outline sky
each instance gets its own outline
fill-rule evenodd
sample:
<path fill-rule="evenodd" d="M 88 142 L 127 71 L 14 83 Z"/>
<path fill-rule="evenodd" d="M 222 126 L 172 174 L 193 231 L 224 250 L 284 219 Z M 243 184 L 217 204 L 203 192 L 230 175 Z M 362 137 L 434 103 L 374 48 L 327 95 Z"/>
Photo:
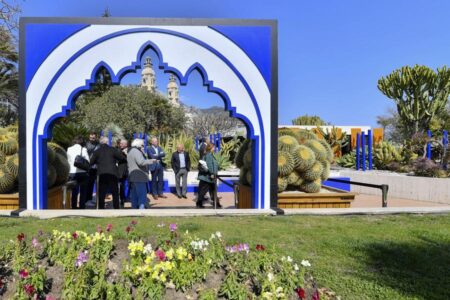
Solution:
<path fill-rule="evenodd" d="M 405 65 L 422 64 L 434 69 L 450 64 L 450 0 L 379 0 L 375 1 L 349 0 L 256 0 L 202 0 L 127 0 L 26 0 L 22 5 L 23 16 L 98 17 L 108 7 L 113 17 L 132 17 L 229 18 L 278 19 L 279 77 L 279 124 L 289 125 L 295 117 L 306 114 L 319 116 L 326 121 L 336 125 L 363 125 L 376 126 L 376 117 L 385 113 L 389 107 L 393 107 L 393 102 L 377 90 L 377 79 Z M 223 103 L 217 96 L 207 94 L 200 81 L 200 76 L 196 74 L 189 85 L 181 90 L 181 99 L 189 104 L 211 106 Z M 165 89 L 167 75 L 157 84 Z"/>

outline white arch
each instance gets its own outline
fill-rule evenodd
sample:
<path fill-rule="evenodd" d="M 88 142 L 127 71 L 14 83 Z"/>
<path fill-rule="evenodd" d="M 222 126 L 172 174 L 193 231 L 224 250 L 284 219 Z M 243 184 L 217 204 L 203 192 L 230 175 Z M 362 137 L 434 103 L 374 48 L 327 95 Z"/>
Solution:
<path fill-rule="evenodd" d="M 180 71 L 184 75 L 192 64 L 198 63 L 204 67 L 210 80 L 214 80 L 214 86 L 221 89 L 227 93 L 237 113 L 245 115 L 254 127 L 254 134 L 260 136 L 262 132 L 259 117 L 264 119 L 264 137 L 266 144 L 270 145 L 270 93 L 261 74 L 253 63 L 243 51 L 228 39 L 215 31 L 205 26 L 134 26 L 92 25 L 70 37 L 53 51 L 40 67 L 30 83 L 27 93 L 27 144 L 38 150 L 33 154 L 32 150 L 27 152 L 27 169 L 32 170 L 31 165 L 39 156 L 39 141 L 33 134 L 34 125 L 34 117 L 38 117 L 39 102 L 44 97 L 46 89 L 54 76 L 71 57 L 76 52 L 98 39 L 125 30 L 134 30 L 140 28 L 158 29 L 168 30 L 192 37 L 192 40 L 173 35 L 159 32 L 139 32 L 118 36 L 104 41 L 88 49 L 73 61 L 59 74 L 48 93 L 38 121 L 36 135 L 42 135 L 48 118 L 60 112 L 63 106 L 67 104 L 68 96 L 77 88 L 85 85 L 85 80 L 89 78 L 92 71 L 99 61 L 103 61 L 109 65 L 115 74 L 136 60 L 136 54 L 143 43 L 150 40 L 157 45 L 163 54 L 164 62 Z M 261 149 L 265 146 L 261 144 L 258 164 L 267 166 L 265 175 L 262 179 L 262 169 L 259 170 L 259 185 L 265 196 L 264 202 L 266 207 L 270 207 L 270 147 L 266 147 L 264 158 Z M 220 58 L 204 47 L 193 41 L 195 39 L 200 40 L 216 50 L 228 59 L 230 63 L 238 68 L 241 78 Z M 259 105 L 261 116 L 258 116 L 249 93 L 243 83 L 242 78 L 247 82 Z M 36 184 L 40 188 L 39 175 L 39 163 L 36 170 L 27 173 L 27 181 L 32 182 L 37 179 Z M 33 185 L 27 185 L 27 207 L 33 207 L 33 197 L 38 197 L 39 193 L 34 196 L 33 191 Z"/>

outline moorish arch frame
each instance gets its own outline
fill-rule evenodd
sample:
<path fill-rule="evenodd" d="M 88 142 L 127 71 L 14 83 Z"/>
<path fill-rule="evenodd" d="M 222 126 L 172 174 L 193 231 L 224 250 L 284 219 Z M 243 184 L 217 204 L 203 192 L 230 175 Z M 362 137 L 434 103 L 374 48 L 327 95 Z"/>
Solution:
<path fill-rule="evenodd" d="M 244 121 L 248 130 L 248 137 L 254 141 L 253 158 L 253 208 L 264 209 L 277 206 L 277 125 L 278 121 L 277 34 L 277 22 L 273 20 L 182 19 L 76 18 L 21 18 L 20 23 L 20 112 L 19 121 L 20 167 L 19 178 L 20 208 L 36 210 L 47 208 L 47 188 L 46 141 L 50 138 L 52 124 L 56 119 L 67 116 L 74 107 L 74 102 L 78 94 L 90 88 L 99 68 L 105 68 L 110 74 L 114 84 L 119 84 L 123 76 L 140 68 L 142 56 L 147 49 L 152 48 L 159 57 L 159 68 L 176 75 L 182 85 L 186 85 L 190 74 L 195 70 L 199 72 L 208 91 L 218 94 L 224 101 L 225 108 L 231 115 Z"/>

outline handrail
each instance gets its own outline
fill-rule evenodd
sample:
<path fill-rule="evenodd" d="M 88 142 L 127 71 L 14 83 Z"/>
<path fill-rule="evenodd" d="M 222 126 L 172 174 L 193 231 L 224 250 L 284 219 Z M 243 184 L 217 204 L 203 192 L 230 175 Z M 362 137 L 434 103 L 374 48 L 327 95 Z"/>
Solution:
<path fill-rule="evenodd" d="M 382 207 L 387 207 L 387 196 L 389 188 L 389 185 L 385 184 L 378 185 L 374 184 L 359 182 L 352 181 L 348 180 L 337 179 L 333 178 L 328 178 L 327 181 L 328 181 L 351 184 L 356 185 L 373 188 L 376 188 L 381 189 L 382 193 Z"/>

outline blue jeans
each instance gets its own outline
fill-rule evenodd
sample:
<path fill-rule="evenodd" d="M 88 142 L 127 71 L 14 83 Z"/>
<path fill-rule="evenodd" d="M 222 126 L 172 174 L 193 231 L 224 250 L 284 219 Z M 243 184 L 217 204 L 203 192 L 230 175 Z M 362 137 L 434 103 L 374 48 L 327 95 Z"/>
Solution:
<path fill-rule="evenodd" d="M 130 195 L 132 207 L 134 209 L 138 209 L 141 205 L 145 205 L 147 202 L 147 183 L 145 182 L 131 182 L 130 184 L 130 188 L 131 190 Z"/>

